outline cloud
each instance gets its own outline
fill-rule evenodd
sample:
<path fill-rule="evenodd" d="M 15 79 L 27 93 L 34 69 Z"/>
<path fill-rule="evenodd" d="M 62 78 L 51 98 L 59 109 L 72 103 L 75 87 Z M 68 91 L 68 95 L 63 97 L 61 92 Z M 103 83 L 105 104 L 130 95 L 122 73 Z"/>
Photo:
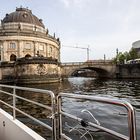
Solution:
<path fill-rule="evenodd" d="M 109 5 L 110 7 L 113 3 L 113 0 L 108 0 Z"/>
<path fill-rule="evenodd" d="M 66 6 L 64 7 L 68 7 L 66 8 L 70 7 L 70 0 L 59 0 Z"/>
<path fill-rule="evenodd" d="M 92 0 L 60 0 L 65 6 L 67 8 L 75 7 L 78 8 L 82 8 L 86 6 L 88 6 L 86 5 L 90 2 L 92 2 Z"/>

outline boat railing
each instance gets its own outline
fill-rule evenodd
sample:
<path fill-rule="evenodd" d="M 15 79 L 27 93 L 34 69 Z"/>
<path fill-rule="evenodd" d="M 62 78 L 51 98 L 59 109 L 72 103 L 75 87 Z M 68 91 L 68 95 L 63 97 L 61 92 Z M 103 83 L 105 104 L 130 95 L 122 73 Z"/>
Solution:
<path fill-rule="evenodd" d="M 133 108 L 130 103 L 127 102 L 122 100 L 115 100 L 107 98 L 92 96 L 85 95 L 81 95 L 66 93 L 60 93 L 57 97 L 57 105 L 56 102 L 56 98 L 53 92 L 52 91 L 40 89 L 23 87 L 14 86 L 6 85 L 1 85 L 0 83 L 0 93 L 3 94 L 1 93 L 8 95 L 12 97 L 12 105 L 0 99 L 0 102 L 5 105 L 11 108 L 12 108 L 13 113 L 13 119 L 15 119 L 19 116 L 17 116 L 16 112 L 18 112 L 24 115 L 48 129 L 52 131 L 52 140 L 59 140 L 65 138 L 63 139 L 71 140 L 71 139 L 68 135 L 63 132 L 63 124 L 62 126 L 63 119 L 62 121 L 63 116 L 78 121 L 82 128 L 84 128 L 87 126 L 101 130 L 118 138 L 124 140 L 136 140 L 136 125 L 135 112 Z M 78 116 L 66 112 L 63 109 L 62 102 L 63 104 L 63 98 L 76 99 L 80 99 L 92 101 L 118 106 L 123 107 L 127 110 L 129 135 L 128 136 L 115 131 L 105 127 L 101 125 L 94 115 L 90 113 L 91 112 L 83 108 L 82 112 L 88 112 L 91 116 L 95 123 L 94 123 L 90 121 L 86 122 L 83 118 L 77 117 Z M 22 100 L 28 102 L 51 111 L 51 118 L 50 116 L 51 122 L 51 126 L 45 123 L 25 112 L 18 108 L 17 101 L 19 100 L 17 99 Z M 51 97 L 51 107 L 50 105 L 46 105 L 24 97 L 19 95 L 18 92 L 19 90 L 26 91 L 28 91 L 36 93 L 40 93 L 48 95 Z M 87 131 L 86 130 L 86 133 L 82 134 L 83 138 L 89 131 Z M 73 127 L 70 131 L 77 128 Z M 8 92 L 7 89 L 12 89 Z"/>
<path fill-rule="evenodd" d="M 63 122 L 62 117 L 70 118 L 70 119 L 78 121 L 82 128 L 85 129 L 86 129 L 86 126 L 90 126 L 90 127 L 98 129 L 111 135 L 123 140 L 136 140 L 136 125 L 135 112 L 133 108 L 130 103 L 129 103 L 125 101 L 115 100 L 107 98 L 93 96 L 72 94 L 66 93 L 60 93 L 57 98 L 58 107 L 57 111 L 58 109 L 59 127 L 60 128 L 59 135 L 59 139 L 64 138 L 70 140 L 72 140 L 68 135 L 64 133 L 62 128 L 63 126 L 62 120 Z M 128 122 L 128 129 L 129 134 L 128 136 L 115 131 L 105 127 L 101 125 L 100 124 L 98 120 L 87 110 L 82 110 L 82 112 L 87 111 L 91 115 L 94 120 L 95 123 L 93 123 L 90 121 L 88 122 L 83 119 L 72 114 L 68 113 L 62 109 L 63 98 L 68 98 L 70 101 L 70 98 L 75 99 L 80 99 L 97 102 L 100 103 L 108 104 L 118 106 L 123 107 L 127 110 Z M 82 133 L 75 127 L 71 127 L 70 131 L 69 132 L 73 131 L 75 128 L 78 132 Z M 85 136 L 88 132 L 90 134 L 88 130 L 84 133 L 80 135 L 83 135 L 80 137 L 85 137 Z M 84 138 L 86 139 L 88 138 Z"/>
<path fill-rule="evenodd" d="M 24 115 L 34 121 L 38 123 L 46 128 L 51 131 L 52 131 L 52 140 L 56 140 L 56 127 L 55 112 L 56 112 L 55 107 L 56 109 L 55 104 L 56 106 L 55 100 L 55 96 L 53 92 L 48 90 L 39 89 L 33 88 L 22 87 L 6 85 L 1 85 L 0 83 L 0 93 L 6 94 L 7 95 L 12 96 L 13 101 L 12 105 L 11 105 L 4 101 L 0 99 L 0 102 L 5 105 L 11 108 L 12 108 L 13 112 L 12 115 L 13 113 L 13 120 L 15 120 L 17 118 L 16 113 L 16 111 Z M 48 110 L 51 111 L 51 115 L 50 119 L 52 120 L 51 125 L 50 127 L 48 124 L 47 124 L 34 117 L 27 113 L 26 113 L 23 111 L 17 108 L 16 104 L 17 100 L 18 99 L 19 99 L 33 104 Z M 35 101 L 22 97 L 17 94 L 17 90 L 28 91 L 37 93 L 41 93 L 49 95 L 51 99 L 51 106 L 45 105 L 41 103 Z M 3 88 L 12 89 L 12 93 L 4 90 L 5 89 Z"/>

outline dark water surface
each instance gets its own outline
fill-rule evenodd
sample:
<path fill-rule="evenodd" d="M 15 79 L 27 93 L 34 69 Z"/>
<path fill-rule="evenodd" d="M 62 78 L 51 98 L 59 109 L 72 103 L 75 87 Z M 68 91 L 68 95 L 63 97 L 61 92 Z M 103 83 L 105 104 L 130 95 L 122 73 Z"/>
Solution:
<path fill-rule="evenodd" d="M 84 95 L 85 94 L 91 96 L 98 96 L 111 98 L 118 99 L 122 99 L 127 101 L 133 105 L 136 110 L 136 114 L 137 122 L 136 121 L 137 127 L 137 134 L 138 140 L 140 139 L 140 80 L 105 80 L 89 78 L 69 78 L 69 79 L 62 82 L 63 83 L 58 83 L 46 85 L 38 85 L 38 88 L 48 89 L 53 91 L 55 94 L 59 94 L 61 92 L 71 93 Z M 64 110 L 69 113 L 70 113 L 79 117 L 88 118 L 90 119 L 91 116 L 87 114 L 81 113 L 82 110 L 86 108 L 86 109 L 90 110 L 90 112 L 96 116 L 97 120 L 99 120 L 102 125 L 117 131 L 118 132 L 128 135 L 128 132 L 126 131 L 127 125 L 127 121 L 126 123 L 127 117 L 124 115 L 118 115 L 119 113 L 121 114 L 125 114 L 125 110 L 122 111 L 122 109 L 118 108 L 108 105 L 101 104 L 89 102 L 90 101 L 77 100 L 65 98 L 62 105 Z M 73 125 L 71 120 L 69 125 L 69 120 L 66 124 L 68 125 L 64 127 L 64 131 L 67 130 L 67 126 L 72 127 L 76 126 L 76 122 L 75 121 Z M 98 136 L 95 135 L 94 139 L 98 139 L 100 140 L 105 139 L 104 137 Z M 74 132 L 73 132 L 75 138 L 78 134 Z M 88 139 L 92 139 L 90 137 L 86 136 Z M 107 139 L 112 139 L 114 138 L 105 138 Z M 34 87 L 34 85 L 31 86 Z"/>
<path fill-rule="evenodd" d="M 73 93 L 79 95 L 84 95 L 106 97 L 114 99 L 125 100 L 132 104 L 136 111 L 137 139 L 139 140 L 140 138 L 140 80 L 105 80 L 90 78 L 82 78 L 78 77 L 80 78 L 70 78 L 60 83 L 47 84 L 37 85 L 27 85 L 30 87 L 52 90 L 55 94 L 56 95 L 60 93 L 60 92 Z M 62 109 L 68 113 L 72 114 L 78 117 L 95 122 L 95 121 L 89 113 L 82 111 L 85 110 L 85 109 L 89 111 L 93 114 L 95 118 L 99 121 L 101 125 L 106 127 L 107 128 L 111 129 L 123 134 L 128 135 L 127 127 L 127 116 L 125 115 L 126 111 L 124 108 L 117 107 L 112 105 L 104 104 L 97 103 L 85 100 L 78 100 L 74 99 L 64 98 L 62 102 Z M 21 108 L 26 110 L 26 112 L 30 113 L 34 116 L 38 118 L 41 118 L 45 123 L 45 120 L 48 124 L 46 117 L 49 113 L 50 112 L 43 110 L 45 109 L 39 109 L 35 107 L 31 107 L 31 106 L 20 101 L 17 105 Z M 79 128 L 78 122 L 65 118 L 63 123 L 64 125 L 63 131 L 67 133 L 73 126 L 77 129 L 71 131 L 70 136 L 72 136 L 72 139 L 79 139 L 83 135 L 78 132 Z M 88 140 L 92 140 L 91 134 L 92 136 L 93 134 L 93 139 L 96 140 L 116 140 L 116 138 L 113 138 L 101 132 L 92 128 L 89 128 L 94 130 L 86 133 L 88 134 L 81 138 L 81 140 L 88 139 Z M 48 96 L 40 94 L 27 93 L 21 92 L 20 94 L 23 96 L 43 103 L 49 105 L 50 103 Z M 36 127 L 35 130 L 37 130 L 41 135 L 45 136 L 45 138 L 49 139 L 50 135 L 45 131 L 47 130 L 43 130 L 40 128 Z M 27 119 L 19 115 L 22 121 L 29 123 L 30 121 Z M 87 131 L 82 129 L 81 133 L 85 133 Z M 10 102 L 9 98 L 6 99 Z M 97 131 L 97 133 L 92 132 Z"/>

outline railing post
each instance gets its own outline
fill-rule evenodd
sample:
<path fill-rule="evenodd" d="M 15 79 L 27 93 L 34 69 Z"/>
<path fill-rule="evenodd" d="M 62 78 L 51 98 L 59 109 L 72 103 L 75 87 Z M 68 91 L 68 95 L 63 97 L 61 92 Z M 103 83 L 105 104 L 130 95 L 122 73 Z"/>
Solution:
<path fill-rule="evenodd" d="M 55 97 L 53 93 L 51 92 L 52 108 L 52 140 L 57 140 L 56 136 L 57 138 L 57 133 L 56 130 L 57 132 L 56 125 L 56 106 Z"/>
<path fill-rule="evenodd" d="M 132 106 L 131 105 L 130 103 L 128 110 L 128 122 L 129 130 L 130 140 L 137 140 L 136 127 L 136 123 L 135 112 Z"/>
<path fill-rule="evenodd" d="M 78 96 L 74 94 L 60 93 L 59 94 L 57 98 L 58 113 L 59 119 L 59 126 L 58 124 L 59 132 L 59 138 L 60 140 L 61 136 L 69 140 L 70 138 L 63 133 L 62 130 L 62 115 L 66 116 L 79 121 L 80 122 L 81 120 L 82 119 L 68 113 L 64 113 L 64 112 L 61 107 L 61 101 L 62 97 L 72 98 L 77 99 L 83 99 L 97 102 L 102 103 L 111 104 L 109 105 L 114 105 L 118 106 L 123 107 L 127 110 L 128 119 L 128 126 L 129 136 L 119 133 L 117 131 L 109 129 L 105 127 L 99 126 L 101 125 L 96 125 L 95 123 L 87 122 L 91 125 L 89 126 L 95 127 L 95 128 L 103 131 L 107 133 L 112 135 L 113 136 L 120 138 L 118 139 L 129 140 L 137 140 L 136 127 L 136 120 L 135 111 L 130 103 L 129 103 L 125 101 L 119 101 L 106 98 L 94 97 L 89 96 L 85 95 L 78 95 Z"/>
<path fill-rule="evenodd" d="M 16 95 L 15 97 L 16 93 L 16 90 L 14 86 L 13 91 L 13 120 L 15 120 L 16 116 Z"/>
<path fill-rule="evenodd" d="M 58 125 L 58 132 L 57 139 L 61 139 L 62 129 L 62 116 L 60 112 L 61 110 L 61 97 L 59 96 L 57 96 L 57 111 L 58 115 L 57 113 L 58 117 L 58 121 L 57 119 L 58 123 L 57 122 Z"/>

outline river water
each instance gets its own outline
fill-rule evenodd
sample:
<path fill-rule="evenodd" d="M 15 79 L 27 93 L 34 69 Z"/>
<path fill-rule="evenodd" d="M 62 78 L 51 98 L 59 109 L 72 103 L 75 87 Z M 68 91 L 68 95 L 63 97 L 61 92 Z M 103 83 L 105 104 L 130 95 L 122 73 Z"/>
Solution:
<path fill-rule="evenodd" d="M 132 104 L 136 111 L 136 117 L 137 135 L 137 139 L 139 140 L 140 138 L 140 80 L 110 80 L 89 78 L 75 77 L 77 78 L 72 78 L 66 79 L 60 83 L 33 85 L 27 85 L 30 87 L 52 90 L 55 94 L 56 95 L 60 93 L 61 92 L 69 93 L 73 93 L 79 95 L 84 95 L 104 97 L 120 100 L 125 100 Z M 72 114 L 78 117 L 82 117 L 84 119 L 96 122 L 95 121 L 90 113 L 93 114 L 95 118 L 99 121 L 101 125 L 107 127 L 105 128 L 111 129 L 123 134 L 128 135 L 127 126 L 127 121 L 126 111 L 122 108 L 117 107 L 112 105 L 104 104 L 100 104 L 96 102 L 94 102 L 83 100 L 78 100 L 74 99 L 64 98 L 62 102 L 62 109 L 68 113 Z M 82 136 L 81 140 L 88 139 L 88 140 L 92 140 L 92 138 L 95 140 L 116 140 L 116 138 L 113 138 L 96 129 L 97 130 L 90 128 L 90 129 L 94 130 L 89 132 L 88 133 L 86 129 L 81 131 L 80 130 L 81 133 L 78 132 L 80 126 L 78 122 L 65 118 L 64 119 L 64 125 L 63 132 L 67 132 L 71 130 L 70 135 L 73 139 L 80 139 L 83 133 L 87 133 L 83 138 Z M 22 101 L 18 104 L 27 110 L 29 110 L 29 112 L 34 112 L 33 114 L 37 115 L 40 118 L 45 118 L 45 113 L 47 113 L 43 110 L 34 111 L 34 108 L 25 107 L 25 106 Z M 21 93 L 25 97 L 29 97 L 33 99 L 35 98 L 37 100 L 41 102 L 47 102 L 47 96 L 43 95 L 36 95 L 28 93 Z M 85 109 L 89 111 L 91 112 L 89 113 L 84 112 Z M 41 134 L 42 130 L 37 128 L 40 134 Z M 23 118 L 20 120 L 26 120 L 26 122 L 28 122 L 24 117 L 20 117 Z M 49 138 L 48 134 L 45 136 L 48 140 Z M 70 129 L 74 127 L 76 128 L 74 129 Z M 97 131 L 97 133 L 93 132 L 94 131 Z M 44 137 L 45 134 L 42 134 Z M 45 133 L 47 131 L 43 131 Z M 93 135 L 93 137 L 90 136 Z"/>
<path fill-rule="evenodd" d="M 90 78 L 85 78 L 78 77 L 74 78 L 71 78 L 67 79 L 60 83 L 56 83 L 47 85 L 38 85 L 38 88 L 48 89 L 53 91 L 55 94 L 59 94 L 61 92 L 78 94 L 83 95 L 85 94 L 91 96 L 97 96 L 111 98 L 122 100 L 122 99 L 127 101 L 133 105 L 136 110 L 136 114 L 137 134 L 138 140 L 140 139 L 140 80 L 105 80 Z M 101 124 L 118 132 L 128 135 L 128 133 L 126 130 L 127 124 L 128 123 L 124 120 L 127 119 L 125 115 L 125 110 L 119 109 L 115 107 L 113 109 L 112 106 L 102 104 L 94 103 L 94 107 L 92 102 L 88 102 L 88 101 L 68 99 L 66 98 L 67 99 L 63 99 L 62 106 L 64 111 L 77 116 L 78 117 L 89 118 L 89 120 L 91 116 L 87 114 L 81 113 L 83 109 L 88 109 L 92 113 Z M 75 121 L 72 125 L 72 120 L 65 122 L 66 126 L 64 126 L 64 131 L 68 130 L 68 128 L 67 127 L 71 128 L 77 125 Z M 73 131 L 70 135 L 75 135 L 71 138 L 76 139 L 81 139 L 75 137 L 79 134 Z M 96 136 L 96 133 L 94 139 L 99 140 L 105 139 L 101 136 Z M 91 137 L 85 136 L 89 139 L 93 139 Z M 114 138 L 109 138 L 107 137 L 106 139 L 113 139 Z M 121 114 L 122 112 L 122 115 L 118 115 L 119 113 Z M 34 87 L 34 85 L 31 86 Z M 85 139 L 87 138 L 82 138 Z"/>

